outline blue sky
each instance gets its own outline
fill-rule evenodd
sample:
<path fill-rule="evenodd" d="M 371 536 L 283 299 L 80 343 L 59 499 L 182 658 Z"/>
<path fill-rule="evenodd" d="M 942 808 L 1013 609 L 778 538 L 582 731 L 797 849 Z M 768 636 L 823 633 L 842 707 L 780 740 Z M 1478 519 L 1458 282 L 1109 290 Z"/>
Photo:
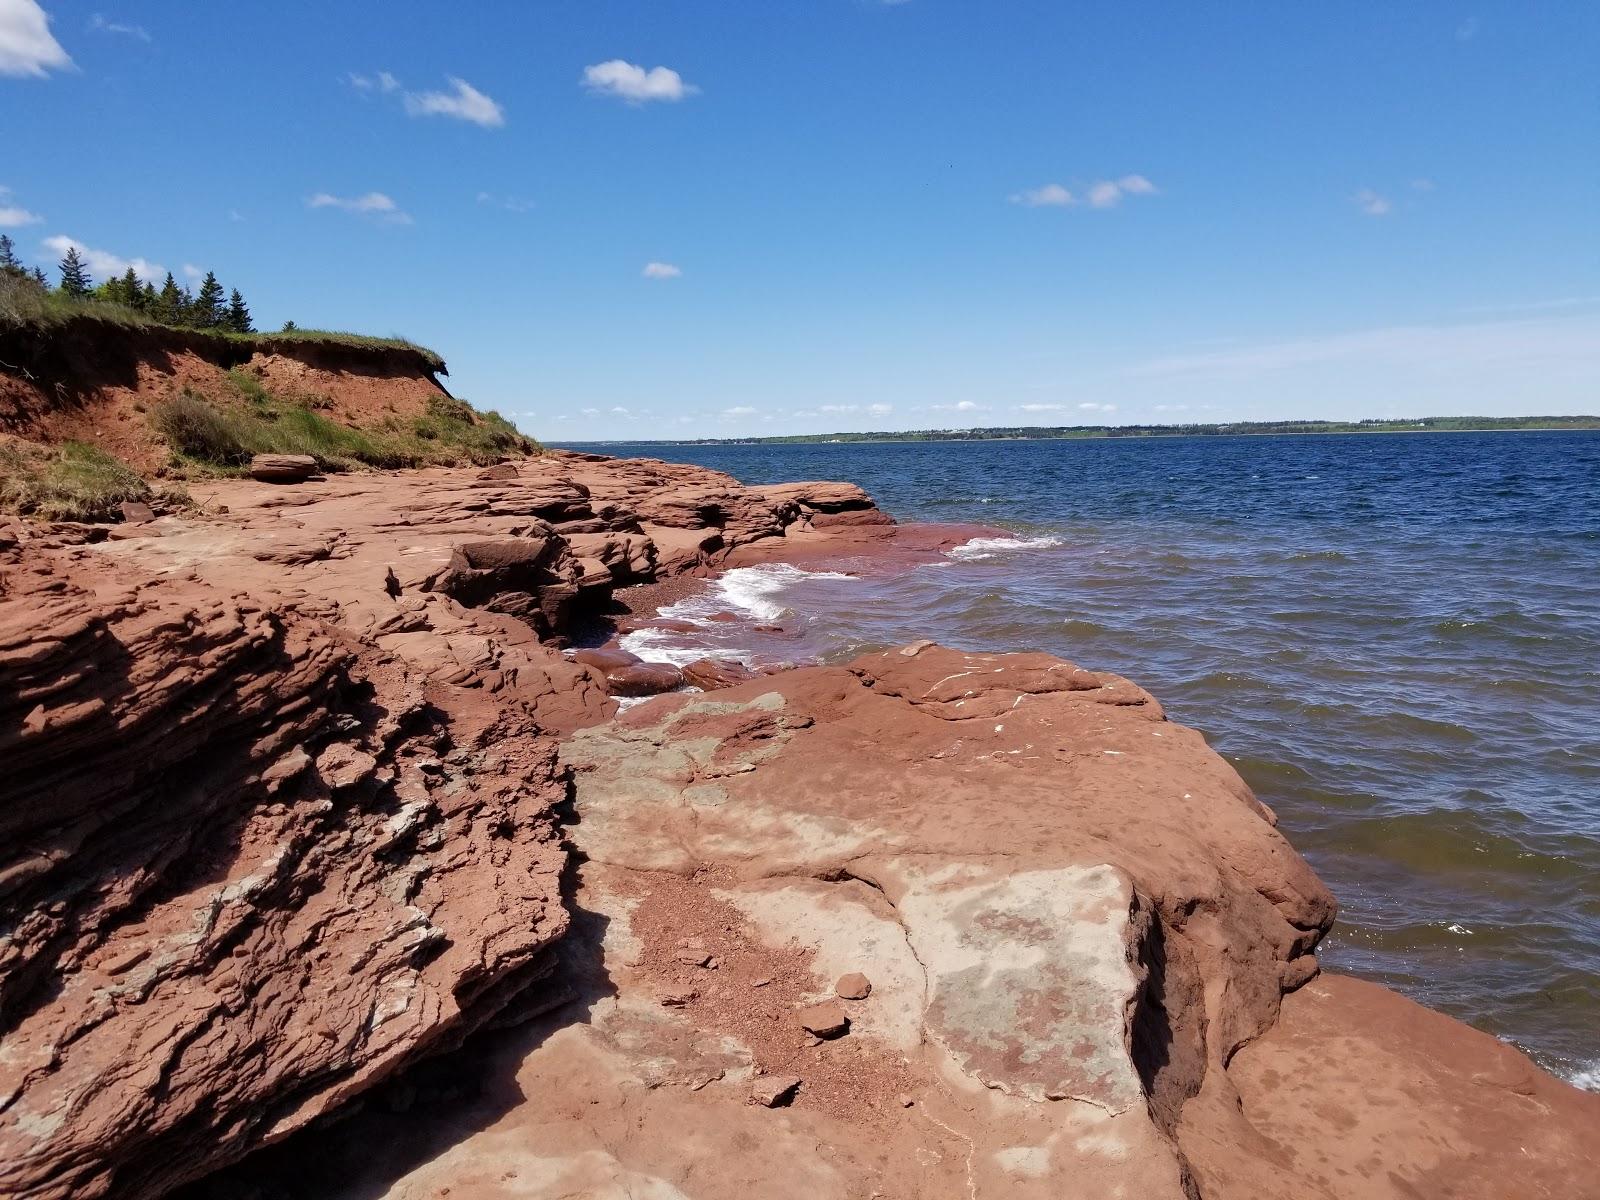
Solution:
<path fill-rule="evenodd" d="M 209 269 L 243 290 L 263 328 L 285 322 L 413 337 L 445 354 L 453 391 L 550 440 L 1029 424 L 1600 411 L 1600 4 L 1444 3 L 1070 5 L 1052 0 L 821 0 L 713 2 L 130 4 L 0 0 L 0 221 L 28 261 L 52 263 L 69 238 L 100 264 Z"/>

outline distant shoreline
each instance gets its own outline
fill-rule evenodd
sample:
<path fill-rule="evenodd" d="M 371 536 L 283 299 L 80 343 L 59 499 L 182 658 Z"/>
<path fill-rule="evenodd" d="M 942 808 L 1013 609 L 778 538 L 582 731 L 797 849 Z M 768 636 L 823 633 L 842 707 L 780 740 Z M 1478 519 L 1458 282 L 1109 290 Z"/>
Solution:
<path fill-rule="evenodd" d="M 1199 437 L 1269 437 L 1323 435 L 1491 432 L 1563 432 L 1600 430 L 1600 416 L 1496 418 L 1442 417 L 1403 421 L 1329 422 L 1248 422 L 1213 424 L 1146 426 L 997 427 L 980 429 L 865 432 L 735 438 L 641 439 L 579 439 L 550 445 L 639 445 L 690 446 L 832 444 L 946 442 L 1145 439 Z"/>

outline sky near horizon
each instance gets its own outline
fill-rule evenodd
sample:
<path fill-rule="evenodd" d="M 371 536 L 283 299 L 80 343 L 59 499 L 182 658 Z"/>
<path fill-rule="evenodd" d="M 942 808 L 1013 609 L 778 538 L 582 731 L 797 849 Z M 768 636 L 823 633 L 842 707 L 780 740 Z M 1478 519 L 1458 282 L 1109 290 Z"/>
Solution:
<path fill-rule="evenodd" d="M 258 323 L 403 334 L 445 355 L 453 392 L 549 441 L 1020 425 L 1600 412 L 1600 3 L 1068 4 L 1045 0 L 772 0 L 757 4 L 600 0 L 446 6 L 410 2 L 258 5 L 0 0 L 0 225 L 27 262 L 52 268 L 69 242 L 84 248 L 96 279 L 131 263 L 142 273 L 214 271 L 249 299 Z"/>

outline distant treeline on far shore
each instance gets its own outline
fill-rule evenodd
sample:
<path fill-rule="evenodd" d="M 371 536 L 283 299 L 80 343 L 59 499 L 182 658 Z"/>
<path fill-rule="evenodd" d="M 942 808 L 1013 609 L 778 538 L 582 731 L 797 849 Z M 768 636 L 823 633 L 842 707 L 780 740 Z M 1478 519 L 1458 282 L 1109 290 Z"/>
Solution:
<path fill-rule="evenodd" d="M 1350 422 L 1316 420 L 1159 425 L 1011 427 L 811 434 L 761 437 L 674 439 L 672 444 L 778 444 L 856 442 L 953 441 L 1120 438 L 1135 437 L 1323 434 L 1543 430 L 1600 430 L 1600 415 L 1578 416 L 1481 417 L 1459 416 L 1406 419 L 1373 419 Z"/>

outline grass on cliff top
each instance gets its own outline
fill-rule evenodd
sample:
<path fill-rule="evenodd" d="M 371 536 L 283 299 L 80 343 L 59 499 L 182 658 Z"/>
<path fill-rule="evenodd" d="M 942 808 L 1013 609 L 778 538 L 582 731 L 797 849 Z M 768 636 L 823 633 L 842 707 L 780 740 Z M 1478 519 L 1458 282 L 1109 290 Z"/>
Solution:
<path fill-rule="evenodd" d="M 243 334 L 228 331 L 164 325 L 132 307 L 97 299 L 74 300 L 57 291 L 45 289 L 29 278 L 0 272 L 0 333 L 7 330 L 52 332 L 65 330 L 74 323 L 115 326 L 126 329 L 171 330 L 200 338 L 217 338 L 269 354 L 288 345 L 329 346 L 369 351 L 400 350 L 418 355 L 431 372 L 447 375 L 445 360 L 438 353 L 401 336 L 378 337 L 331 330 L 301 329 Z"/>
<path fill-rule="evenodd" d="M 510 456 L 538 453 L 540 446 L 495 412 L 477 412 L 464 402 L 439 395 L 429 399 L 426 413 L 415 418 L 387 417 L 370 427 L 356 428 L 331 420 L 308 402 L 276 398 L 248 373 L 236 371 L 229 373 L 240 403 L 216 404 L 188 390 L 152 408 L 151 422 L 173 450 L 177 468 L 210 473 L 240 471 L 257 452 L 312 455 L 324 471 L 343 471 L 360 467 L 395 468 L 431 465 L 491 464 Z"/>
<path fill-rule="evenodd" d="M 54 449 L 11 438 L 0 443 L 0 510 L 51 520 L 101 522 L 119 519 L 121 502 L 161 500 L 187 504 L 187 497 L 178 491 L 156 492 L 136 471 L 105 451 L 82 442 L 69 441 Z"/>

